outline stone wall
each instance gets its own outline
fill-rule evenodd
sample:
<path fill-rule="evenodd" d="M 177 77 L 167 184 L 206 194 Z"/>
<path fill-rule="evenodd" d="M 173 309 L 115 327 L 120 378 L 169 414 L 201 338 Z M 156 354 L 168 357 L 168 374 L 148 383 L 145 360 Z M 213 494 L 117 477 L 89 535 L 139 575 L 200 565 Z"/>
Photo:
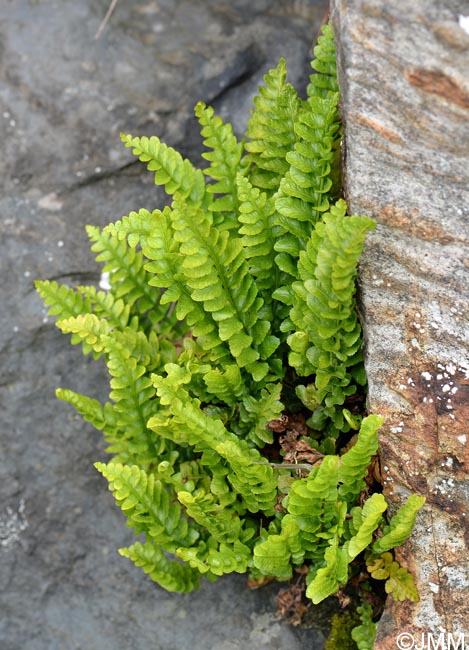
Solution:
<path fill-rule="evenodd" d="M 469 17 L 467 1 L 415 0 L 411 3 L 404 0 L 333 0 L 332 13 L 337 38 L 345 134 L 344 157 L 346 195 L 351 213 L 371 215 L 378 223 L 377 231 L 369 236 L 360 269 L 360 301 L 365 337 L 370 410 L 387 418 L 379 440 L 386 496 L 395 507 L 414 491 L 428 499 L 410 541 L 398 550 L 399 560 L 416 575 L 421 602 L 414 604 L 389 601 L 378 631 L 377 649 L 395 648 L 398 634 L 408 634 L 418 645 L 431 634 L 436 641 L 440 634 L 467 634 L 469 579 L 467 514 L 469 506 L 468 460 L 469 456 L 468 228 L 469 202 Z"/>

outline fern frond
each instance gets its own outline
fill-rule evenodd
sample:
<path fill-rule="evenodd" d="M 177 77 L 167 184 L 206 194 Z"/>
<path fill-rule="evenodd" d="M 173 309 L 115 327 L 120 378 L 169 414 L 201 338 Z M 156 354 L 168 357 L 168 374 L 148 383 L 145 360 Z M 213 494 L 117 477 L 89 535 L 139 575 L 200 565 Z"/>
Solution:
<path fill-rule="evenodd" d="M 280 228 L 275 225 L 275 211 L 274 200 L 253 186 L 245 176 L 237 175 L 237 185 L 239 205 L 239 222 L 243 225 L 239 228 L 246 259 L 249 265 L 250 272 L 254 279 L 265 305 L 270 305 L 272 301 L 272 295 L 285 279 L 275 262 L 276 251 L 274 249 L 275 243 L 280 233 Z"/>
<path fill-rule="evenodd" d="M 151 239 L 154 229 L 157 228 L 159 219 L 168 212 L 169 208 L 166 207 L 161 211 L 157 209 L 151 212 L 143 208 L 137 212 L 130 212 L 128 216 L 124 216 L 122 219 L 110 224 L 104 228 L 104 233 L 109 234 L 119 240 L 127 239 L 130 248 L 134 248 L 139 244 L 144 247 L 148 239 Z"/>
<path fill-rule="evenodd" d="M 131 559 L 137 567 L 141 567 L 143 571 L 151 577 L 151 579 L 170 592 L 189 592 L 199 588 L 200 584 L 200 573 L 196 571 L 186 564 L 176 561 L 170 561 L 158 545 L 148 541 L 144 544 L 138 542 L 127 548 L 123 548 L 119 549 L 119 553 L 124 557 Z"/>
<path fill-rule="evenodd" d="M 157 411 L 157 403 L 153 398 L 155 394 L 151 379 L 140 358 L 133 356 L 132 341 L 131 337 L 127 337 L 127 340 L 107 342 L 108 352 L 107 365 L 111 377 L 110 384 L 111 388 L 110 397 L 115 403 L 114 410 L 117 415 L 117 425 L 125 431 L 126 445 L 129 453 L 141 464 L 145 466 L 152 464 L 161 449 L 153 434 L 147 427 L 147 419 Z"/>
<path fill-rule="evenodd" d="M 132 153 L 139 157 L 140 161 L 147 163 L 148 170 L 155 171 L 155 184 L 164 186 L 167 194 L 172 195 L 177 192 L 186 200 L 199 205 L 205 196 L 205 181 L 202 172 L 194 167 L 188 159 L 184 159 L 177 151 L 160 141 L 158 137 L 134 137 L 122 133 L 121 138 L 127 148 L 132 148 Z"/>
<path fill-rule="evenodd" d="M 404 543 L 411 533 L 415 523 L 416 516 L 425 503 L 425 497 L 414 494 L 408 498 L 406 503 L 399 508 L 397 512 L 391 519 L 388 525 L 384 527 L 382 536 L 373 544 L 372 549 L 373 553 L 380 554 Z"/>
<path fill-rule="evenodd" d="M 48 314 L 52 316 L 56 316 L 57 320 L 63 320 L 68 318 L 75 317 L 81 314 L 91 312 L 91 306 L 90 301 L 76 290 L 65 285 L 60 285 L 55 281 L 47 281 L 49 280 L 40 281 L 36 280 L 35 285 L 37 292 L 44 302 L 45 305 L 49 307 Z"/>
<path fill-rule="evenodd" d="M 105 415 L 101 403 L 97 400 L 84 395 L 79 394 L 69 389 L 58 388 L 56 391 L 57 398 L 72 405 L 85 420 L 93 425 L 98 430 L 102 430 L 106 423 Z"/>
<path fill-rule="evenodd" d="M 352 629 L 351 634 L 352 638 L 357 645 L 358 650 L 373 650 L 377 627 L 376 623 L 374 623 L 372 619 L 373 613 L 371 605 L 367 603 L 364 603 L 356 608 L 360 618 L 360 624 Z"/>
<path fill-rule="evenodd" d="M 300 255 L 298 266 L 300 280 L 292 284 L 294 295 L 293 307 L 290 312 L 290 318 L 297 331 L 287 339 L 291 348 L 290 363 L 303 375 L 315 374 L 316 397 L 318 404 L 324 403 L 327 408 L 343 404 L 345 396 L 355 391 L 354 382 L 355 375 L 348 369 L 361 363 L 361 331 L 354 305 L 356 266 L 362 250 L 367 231 L 376 226 L 368 217 L 345 217 L 346 205 L 344 201 L 339 201 L 316 227 L 304 251 Z"/>
<path fill-rule="evenodd" d="M 166 367 L 167 377 L 152 376 L 162 405 L 167 407 L 173 418 L 163 417 L 152 417 L 147 425 L 158 434 L 169 437 L 179 444 L 183 443 L 193 446 L 203 444 L 229 463 L 231 471 L 227 476 L 235 491 L 239 493 L 250 512 L 264 511 L 272 513 L 276 497 L 276 481 L 271 467 L 259 464 L 261 457 L 258 451 L 249 447 L 245 441 L 239 439 L 225 428 L 221 420 L 207 416 L 201 409 L 199 400 L 191 397 L 184 387 L 191 379 L 187 371 L 179 366 L 168 364 Z"/>
<path fill-rule="evenodd" d="M 345 544 L 348 553 L 349 561 L 353 560 L 357 556 L 372 543 L 373 534 L 380 524 L 383 514 L 387 508 L 387 504 L 383 495 L 379 493 L 375 493 L 366 501 L 360 512 L 360 522 L 354 522 L 357 529 L 356 534 L 349 540 Z"/>
<path fill-rule="evenodd" d="M 66 285 L 60 285 L 55 281 L 45 281 L 35 281 L 36 289 L 39 295 L 48 307 L 48 314 L 56 318 L 56 323 L 88 313 L 92 313 L 92 306 L 90 300 L 78 291 Z M 79 343 L 83 343 L 83 354 L 89 354 L 93 348 L 76 333 L 72 333 L 71 342 L 74 346 Z M 99 358 L 100 353 L 94 352 L 95 358 Z"/>
<path fill-rule="evenodd" d="M 280 580 L 289 580 L 292 576 L 292 561 L 298 565 L 302 563 L 304 556 L 304 551 L 301 546 L 298 523 L 292 515 L 286 515 L 282 520 L 282 529 L 280 534 L 272 534 L 263 542 L 254 546 L 253 564 L 263 575 L 274 576 Z"/>
<path fill-rule="evenodd" d="M 228 405 L 235 405 L 241 397 L 245 389 L 245 384 L 239 366 L 234 364 L 224 365 L 223 371 L 218 368 L 213 368 L 204 375 L 203 379 L 207 387 L 208 393 L 217 398 L 219 401 Z"/>
<path fill-rule="evenodd" d="M 320 568 L 314 573 L 314 577 L 308 581 L 309 573 L 307 579 L 307 585 L 306 596 L 312 600 L 313 604 L 317 604 L 321 602 L 326 598 L 336 593 L 341 585 L 347 584 L 348 578 L 348 567 L 349 561 L 346 549 L 338 546 L 336 537 L 325 550 L 324 555 L 325 566 Z"/>
<path fill-rule="evenodd" d="M 391 594 L 396 601 L 402 601 L 408 599 L 418 603 L 419 597 L 413 576 L 406 568 L 401 566 L 394 559 L 392 554 L 388 552 L 384 552 L 378 557 L 371 552 L 367 554 L 367 570 L 374 579 L 386 580 L 385 587 L 386 593 Z"/>
<path fill-rule="evenodd" d="M 250 182 L 255 186 L 274 194 L 278 189 L 281 179 L 288 169 L 286 155 L 292 148 L 297 139 L 294 127 L 301 107 L 301 101 L 292 85 L 286 82 L 287 73 L 285 61 L 282 57 L 277 67 L 271 70 L 264 77 L 265 85 L 259 87 L 258 95 L 254 100 L 254 108 L 252 112 L 252 117 L 248 120 L 247 137 L 245 148 L 248 153 L 247 159 L 254 166 L 250 173 Z"/>
<path fill-rule="evenodd" d="M 275 247 L 278 254 L 276 260 L 280 269 L 294 277 L 298 277 L 295 269 L 299 254 L 304 248 L 311 234 L 314 225 L 329 208 L 333 183 L 331 176 L 331 169 L 334 156 L 334 144 L 338 128 L 338 94 L 325 99 L 315 98 L 310 110 L 302 111 L 295 126 L 298 141 L 292 151 L 286 157 L 290 169 L 282 179 L 275 203 L 278 214 L 277 221 L 284 234 L 280 238 Z"/>
<path fill-rule="evenodd" d="M 113 294 L 103 291 L 98 290 L 93 286 L 78 286 L 77 288 L 80 293 L 88 299 L 92 306 L 92 312 L 99 318 L 103 318 L 107 320 L 111 326 L 121 329 L 126 327 L 129 323 L 131 311 L 131 305 L 124 301 L 122 298 L 116 299 Z"/>
<path fill-rule="evenodd" d="M 126 240 L 120 240 L 105 230 L 92 226 L 87 226 L 86 230 L 90 239 L 93 243 L 91 250 L 97 254 L 96 261 L 105 263 L 102 271 L 110 273 L 109 277 L 111 292 L 116 299 L 124 298 L 127 305 L 132 308 L 132 313 L 146 316 L 152 324 L 157 324 L 165 318 L 167 310 L 162 308 L 159 303 L 159 296 L 151 288 L 148 283 L 150 278 L 144 267 L 144 259 L 142 253 L 128 246 Z"/>
<path fill-rule="evenodd" d="M 197 494 L 192 494 L 186 491 L 180 491 L 177 496 L 179 501 L 185 508 L 188 515 L 192 519 L 198 524 L 207 530 L 210 535 L 218 542 L 232 543 L 240 537 L 243 524 L 236 510 L 222 506 L 216 502 L 214 495 L 210 494 L 206 494 L 202 491 L 198 491 Z"/>
<path fill-rule="evenodd" d="M 195 569 L 211 578 L 234 572 L 243 573 L 247 571 L 251 553 L 250 548 L 237 539 L 233 543 L 217 542 L 213 538 L 209 538 L 208 544 L 201 542 L 197 548 L 182 548 L 177 550 L 177 555 Z"/>
<path fill-rule="evenodd" d="M 280 384 L 268 384 L 261 391 L 260 396 L 256 398 L 252 395 L 245 395 L 240 402 L 240 429 L 244 434 L 248 440 L 252 441 L 257 447 L 262 447 L 273 442 L 273 432 L 267 428 L 269 422 L 281 416 L 284 410 L 284 406 L 280 400 L 282 385 Z"/>
<path fill-rule="evenodd" d="M 378 445 L 378 437 L 377 433 L 384 420 L 381 417 L 374 415 L 370 415 L 363 419 L 356 442 L 340 459 L 339 478 L 341 482 L 339 489 L 339 497 L 350 505 L 356 503 L 360 493 L 365 488 L 365 479 L 372 457 L 377 453 Z"/>
<path fill-rule="evenodd" d="M 311 63 L 311 67 L 318 73 L 313 73 L 310 77 L 310 82 L 307 88 L 307 94 L 308 98 L 317 97 L 326 97 L 333 93 L 337 93 L 339 90 L 337 79 L 336 51 L 332 26 L 328 23 L 323 26 L 317 44 L 314 48 L 315 59 Z"/>
<path fill-rule="evenodd" d="M 302 545 L 309 557 L 321 557 L 321 549 L 328 544 L 326 540 L 336 536 L 338 526 L 342 523 L 345 513 L 337 509 L 338 494 L 339 460 L 337 456 L 325 456 L 320 466 L 312 470 L 306 478 L 293 481 L 285 503 L 287 510 L 295 519 L 299 526 Z"/>
<path fill-rule="evenodd" d="M 147 539 L 169 552 L 174 552 L 179 547 L 191 547 L 199 536 L 197 529 L 191 524 L 183 514 L 180 504 L 171 499 L 169 494 L 164 485 L 152 474 L 148 474 L 142 469 L 134 465 L 123 465 L 114 461 L 107 464 L 95 463 L 95 467 L 108 481 L 109 487 L 118 505 L 126 516 L 128 526 L 134 528 L 136 534 L 145 533 Z"/>
<path fill-rule="evenodd" d="M 221 229 L 237 228 L 238 224 L 236 216 L 238 208 L 238 203 L 236 187 L 236 177 L 242 167 L 241 160 L 244 146 L 236 140 L 231 124 L 225 124 L 220 116 L 215 116 L 213 108 L 206 106 L 202 101 L 195 106 L 195 113 L 202 127 L 201 134 L 204 138 L 203 145 L 212 151 L 202 153 L 202 157 L 210 162 L 210 166 L 203 170 L 204 174 L 214 181 L 206 186 L 206 191 L 212 195 L 219 195 L 210 202 L 207 209 L 214 214 L 213 223 Z"/>
<path fill-rule="evenodd" d="M 173 225 L 183 258 L 182 269 L 193 300 L 202 303 L 206 312 L 210 313 L 217 323 L 219 339 L 227 342 L 232 355 L 241 369 L 246 367 L 256 381 L 260 381 L 268 372 L 268 364 L 260 360 L 270 356 L 279 342 L 277 338 L 269 335 L 270 325 L 267 321 L 259 318 L 259 312 L 263 303 L 246 263 L 241 240 L 212 226 L 202 210 L 191 208 L 175 201 L 173 213 Z"/>
<path fill-rule="evenodd" d="M 105 343 L 107 335 L 109 334 L 110 328 L 108 321 L 104 319 L 99 319 L 95 314 L 85 313 L 77 316 L 64 319 L 57 322 L 57 327 L 65 334 L 69 333 L 77 336 L 72 338 L 72 344 L 81 341 L 87 345 L 87 351 L 83 350 L 85 354 L 92 350 L 98 355 L 102 354 L 105 348 Z"/>

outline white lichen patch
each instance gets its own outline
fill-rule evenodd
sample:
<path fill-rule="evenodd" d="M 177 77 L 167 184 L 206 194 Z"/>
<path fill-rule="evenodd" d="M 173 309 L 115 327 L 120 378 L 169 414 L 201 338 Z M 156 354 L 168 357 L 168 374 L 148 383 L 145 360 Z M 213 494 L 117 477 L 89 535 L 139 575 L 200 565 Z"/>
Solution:
<path fill-rule="evenodd" d="M 431 582 L 427 583 L 429 584 L 430 590 L 434 593 L 438 593 L 439 591 L 439 585 L 435 583 Z"/>
<path fill-rule="evenodd" d="M 29 525 L 25 515 L 25 503 L 24 499 L 21 499 L 16 513 L 11 507 L 7 507 L 4 516 L 0 516 L 0 547 L 5 550 L 9 549 L 19 542 L 21 533 L 27 529 Z"/>
<path fill-rule="evenodd" d="M 38 202 L 38 206 L 43 209 L 51 211 L 58 211 L 62 209 L 63 205 L 63 201 L 60 200 L 55 192 L 52 192 L 47 195 L 43 196 Z"/>

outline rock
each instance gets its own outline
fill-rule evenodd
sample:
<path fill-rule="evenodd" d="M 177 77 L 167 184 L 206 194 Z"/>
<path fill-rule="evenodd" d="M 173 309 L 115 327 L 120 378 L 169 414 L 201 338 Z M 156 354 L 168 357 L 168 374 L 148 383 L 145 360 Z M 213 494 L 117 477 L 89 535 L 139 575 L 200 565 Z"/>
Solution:
<path fill-rule="evenodd" d="M 253 592 L 246 588 L 246 576 L 229 576 L 214 584 L 206 583 L 198 594 L 167 594 L 116 551 L 131 542 L 132 535 L 92 462 L 105 459 L 101 436 L 55 398 L 55 388 L 62 385 L 104 400 L 108 381 L 102 366 L 87 358 L 54 328 L 32 286 L 36 277 L 72 284 L 99 284 L 101 271 L 91 255 L 83 225 L 89 223 L 103 226 L 134 209 L 161 207 L 165 198 L 149 174 L 120 143 L 119 131 L 158 136 L 196 160 L 201 149 L 192 107 L 199 98 L 214 105 L 243 131 L 253 90 L 282 54 L 286 57 L 293 82 L 306 86 L 311 48 L 325 9 L 325 0 L 311 3 L 278 1 L 246 2 L 126 0 L 119 3 L 101 38 L 93 38 L 109 4 L 105 1 L 20 0 L 0 4 L 0 123 L 2 139 L 0 214 L 0 365 L 2 369 L 0 388 L 0 648 L 4 650 L 95 650 L 122 649 L 235 650 L 239 648 L 322 648 L 323 633 L 296 629 L 274 620 L 276 586 Z"/>
<path fill-rule="evenodd" d="M 351 213 L 374 216 L 379 226 L 369 238 L 360 268 L 360 300 L 365 339 L 370 411 L 386 417 L 379 441 L 386 496 L 395 508 L 413 491 L 427 498 L 411 539 L 397 551 L 398 560 L 415 574 L 421 602 L 413 604 L 388 601 L 378 632 L 377 649 L 395 648 L 398 634 L 407 634 L 408 648 L 432 636 L 436 643 L 441 634 L 453 634 L 455 641 L 467 630 L 469 576 L 467 515 L 469 504 L 468 458 L 469 378 L 467 326 L 468 300 L 469 132 L 469 35 L 466 26 L 467 2 L 460 0 L 447 3 L 437 0 L 345 2 L 332 1 L 333 21 L 337 37 L 345 137 L 345 167 L 346 195 Z"/>

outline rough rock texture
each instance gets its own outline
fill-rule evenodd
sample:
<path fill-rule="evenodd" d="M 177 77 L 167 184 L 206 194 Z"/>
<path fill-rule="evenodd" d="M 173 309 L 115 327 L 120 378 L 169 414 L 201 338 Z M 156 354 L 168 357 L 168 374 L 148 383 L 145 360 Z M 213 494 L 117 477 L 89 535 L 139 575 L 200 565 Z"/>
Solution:
<path fill-rule="evenodd" d="M 120 144 L 119 131 L 159 136 L 195 159 L 200 148 L 192 107 L 201 98 L 244 130 L 251 99 L 264 73 L 285 55 L 293 83 L 306 86 L 311 48 L 325 10 L 325 2 L 268 0 L 219 2 L 211 0 L 121 0 L 100 40 L 93 39 L 109 4 L 108 0 L 5 0 L 0 3 L 0 131 L 2 140 L 0 218 L 0 511 L 0 650 L 107 650 L 120 647 L 124 650 L 234 650 L 242 648 L 301 650 L 323 647 L 322 633 L 293 629 L 273 619 L 275 587 L 250 593 L 242 576 L 227 577 L 214 584 L 205 584 L 198 595 L 174 595 L 162 591 L 130 563 L 117 555 L 116 548 L 129 544 L 132 536 L 92 462 L 104 458 L 100 436 L 54 396 L 55 387 L 61 386 L 104 398 L 107 382 L 103 368 L 74 349 L 53 326 L 32 286 L 35 277 L 73 283 L 99 283 L 99 270 L 89 250 L 84 224 L 104 225 L 134 209 L 162 207 L 162 195 L 152 184 L 152 177 Z"/>
<path fill-rule="evenodd" d="M 421 601 L 416 604 L 388 602 L 378 633 L 376 648 L 395 648 L 399 633 L 403 649 L 427 640 L 432 633 L 436 643 L 440 634 L 468 634 L 469 577 L 467 516 L 469 505 L 469 484 L 467 470 L 469 443 L 468 269 L 469 141 L 469 44 L 467 0 L 397 0 L 391 3 L 384 0 L 333 0 L 333 19 L 339 46 L 340 78 L 346 138 L 346 194 L 352 213 L 371 215 L 379 223 L 376 232 L 369 236 L 361 267 L 361 301 L 365 338 L 370 410 L 386 417 L 380 441 L 386 495 L 395 506 L 413 491 L 428 498 L 411 539 L 398 552 L 401 562 L 415 572 Z"/>

